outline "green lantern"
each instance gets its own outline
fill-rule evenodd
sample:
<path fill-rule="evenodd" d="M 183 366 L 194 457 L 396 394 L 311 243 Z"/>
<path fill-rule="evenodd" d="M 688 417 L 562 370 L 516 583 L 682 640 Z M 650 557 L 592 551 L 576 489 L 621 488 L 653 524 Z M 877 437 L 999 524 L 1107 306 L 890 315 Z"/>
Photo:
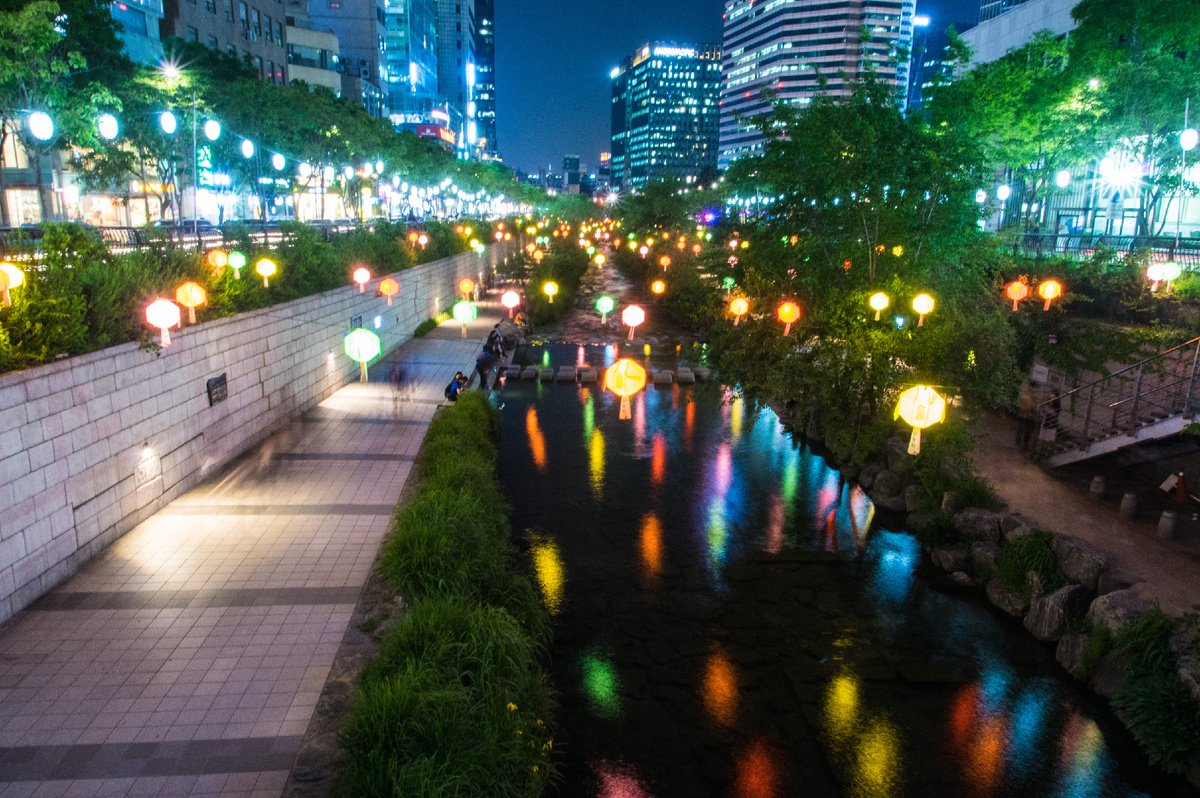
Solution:
<path fill-rule="evenodd" d="M 381 340 L 374 332 L 361 328 L 357 328 L 344 338 L 344 349 L 347 356 L 360 364 L 360 382 L 367 382 L 367 363 L 381 354 L 382 350 Z"/>
<path fill-rule="evenodd" d="M 602 314 L 602 324 L 607 324 L 607 314 L 612 312 L 616 306 L 613 298 L 608 296 L 602 296 L 597 299 L 595 306 L 597 311 Z"/>
<path fill-rule="evenodd" d="M 455 304 L 452 309 L 452 314 L 455 320 L 459 322 L 462 326 L 462 337 L 466 338 L 466 325 L 475 320 L 478 315 L 478 310 L 476 306 L 470 302 L 463 300 Z"/>
<path fill-rule="evenodd" d="M 240 270 L 246 267 L 247 261 L 245 254 L 239 251 L 231 251 L 228 257 L 228 264 L 234 271 L 235 279 L 240 279 Z"/>

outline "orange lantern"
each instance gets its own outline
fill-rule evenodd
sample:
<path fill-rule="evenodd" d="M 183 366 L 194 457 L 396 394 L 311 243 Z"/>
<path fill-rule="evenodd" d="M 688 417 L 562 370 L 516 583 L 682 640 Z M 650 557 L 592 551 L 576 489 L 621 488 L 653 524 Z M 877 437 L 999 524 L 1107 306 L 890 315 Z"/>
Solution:
<path fill-rule="evenodd" d="M 206 260 L 209 265 L 219 274 L 229 263 L 229 256 L 224 250 L 218 249 L 214 249 L 208 253 Z"/>
<path fill-rule="evenodd" d="M 364 267 L 360 267 L 355 269 L 352 276 L 354 281 L 360 285 L 360 294 L 365 293 L 365 285 L 370 281 L 371 277 L 370 271 Z"/>
<path fill-rule="evenodd" d="M 410 244 L 416 244 L 419 238 L 418 233 L 414 232 L 410 232 L 408 236 L 408 241 L 409 239 Z"/>
<path fill-rule="evenodd" d="M 538 264 L 544 259 L 545 254 L 541 249 L 536 249 L 533 253 L 533 257 Z"/>
<path fill-rule="evenodd" d="M 630 405 L 630 397 L 645 387 L 646 383 L 646 372 L 641 366 L 631 360 L 623 358 L 619 360 L 607 370 L 605 377 L 605 388 L 622 398 L 619 419 L 628 419 L 632 417 Z"/>
<path fill-rule="evenodd" d="M 1062 286 L 1057 280 L 1048 280 L 1040 283 L 1038 287 L 1038 293 L 1045 301 L 1044 310 L 1049 311 L 1052 300 L 1062 295 Z"/>
<path fill-rule="evenodd" d="M 622 314 L 622 322 L 630 327 L 629 340 L 633 340 L 635 328 L 645 321 L 645 311 L 636 305 L 630 305 L 625 308 Z"/>
<path fill-rule="evenodd" d="M 513 318 L 515 308 L 520 304 L 520 298 L 516 291 L 509 290 L 504 293 L 501 298 L 501 305 L 509 309 L 510 313 L 510 318 Z"/>
<path fill-rule="evenodd" d="M 660 258 L 659 262 L 665 272 L 671 263 L 671 257 L 665 255 Z"/>
<path fill-rule="evenodd" d="M 734 326 L 737 326 L 742 316 L 749 312 L 749 303 L 746 298 L 740 297 L 732 300 L 730 304 L 730 312 L 734 315 L 735 319 Z"/>
<path fill-rule="evenodd" d="M 146 308 L 146 320 L 152 326 L 160 329 L 161 335 L 160 342 L 163 347 L 170 347 L 169 327 L 179 325 L 181 318 L 179 307 L 174 303 L 166 299 L 158 298 Z"/>
<path fill-rule="evenodd" d="M 459 291 L 464 294 L 464 298 L 468 296 L 475 290 L 476 284 L 471 278 L 464 278 L 459 281 L 458 286 Z"/>
<path fill-rule="evenodd" d="M 263 259 L 259 260 L 255 268 L 257 273 L 263 277 L 263 282 L 264 288 L 269 287 L 268 278 L 276 273 L 277 267 L 275 263 L 269 259 Z"/>
<path fill-rule="evenodd" d="M 387 297 L 388 306 L 392 306 L 392 299 L 399 291 L 400 287 L 398 281 L 389 277 L 383 279 L 379 285 L 379 293 Z"/>
<path fill-rule="evenodd" d="M 196 324 L 195 307 L 205 303 L 207 299 L 205 289 L 195 282 L 188 281 L 179 286 L 176 291 L 176 302 L 188 309 L 189 323 Z"/>
<path fill-rule="evenodd" d="M 799 306 L 792 302 L 784 302 L 778 309 L 777 313 L 779 320 L 785 324 L 784 336 L 788 336 L 790 332 L 790 328 L 792 324 L 799 320 L 801 313 Z"/>
<path fill-rule="evenodd" d="M 676 245 L 679 250 L 682 251 L 686 249 L 686 241 L 680 240 Z"/>
<path fill-rule="evenodd" d="M 662 280 L 655 280 L 651 285 L 651 292 L 657 295 L 660 295 L 664 293 L 666 289 L 666 283 Z"/>
<path fill-rule="evenodd" d="M 692 250 L 695 255 L 699 255 L 702 249 L 701 244 L 696 244 L 692 246 Z"/>
<path fill-rule="evenodd" d="M 1023 300 L 1028 296 L 1029 292 L 1027 285 L 1020 281 L 1014 281 L 1007 286 L 1006 291 L 1006 295 L 1013 303 L 1013 310 L 1015 313 L 1018 309 L 1018 303 Z"/>

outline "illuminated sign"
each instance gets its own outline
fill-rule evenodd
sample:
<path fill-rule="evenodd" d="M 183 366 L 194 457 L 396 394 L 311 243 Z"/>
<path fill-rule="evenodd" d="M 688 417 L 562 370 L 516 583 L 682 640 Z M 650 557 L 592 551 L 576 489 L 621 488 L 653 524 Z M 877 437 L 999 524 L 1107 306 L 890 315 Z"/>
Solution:
<path fill-rule="evenodd" d="M 425 138 L 435 138 L 452 146 L 456 144 L 457 141 L 455 133 L 443 127 L 435 125 L 420 125 L 416 127 L 417 136 Z"/>
<path fill-rule="evenodd" d="M 660 47 L 656 47 L 653 52 L 656 57 L 696 57 L 696 50 L 692 48 Z"/>

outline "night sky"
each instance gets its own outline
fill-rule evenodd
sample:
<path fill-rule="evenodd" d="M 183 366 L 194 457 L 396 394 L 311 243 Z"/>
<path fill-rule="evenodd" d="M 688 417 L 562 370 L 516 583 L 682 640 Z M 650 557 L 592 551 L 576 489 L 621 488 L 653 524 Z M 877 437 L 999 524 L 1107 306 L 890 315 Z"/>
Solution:
<path fill-rule="evenodd" d="M 563 155 L 578 154 L 589 169 L 595 171 L 600 152 L 610 149 L 611 70 L 638 47 L 650 40 L 721 43 L 724 0 L 498 0 L 496 7 L 497 114 L 499 146 L 506 163 L 519 170 L 534 172 L 548 166 L 561 172 Z M 917 13 L 931 15 L 934 24 L 976 19 L 980 0 L 918 0 Z"/>

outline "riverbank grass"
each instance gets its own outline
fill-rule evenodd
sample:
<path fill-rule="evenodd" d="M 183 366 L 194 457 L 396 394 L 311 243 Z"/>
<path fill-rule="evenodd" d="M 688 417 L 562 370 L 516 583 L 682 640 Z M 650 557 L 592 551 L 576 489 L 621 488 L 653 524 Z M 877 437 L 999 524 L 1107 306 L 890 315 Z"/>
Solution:
<path fill-rule="evenodd" d="M 549 625 L 531 583 L 517 571 L 503 497 L 494 476 L 499 417 L 481 393 L 463 393 L 456 406 L 443 410 L 430 428 L 422 451 L 417 498 L 397 512 L 395 530 L 385 547 L 380 571 L 399 595 L 412 602 L 409 614 L 386 634 L 376 657 L 366 666 L 341 740 L 349 758 L 340 793 L 344 796 L 539 796 L 555 776 L 550 725 L 554 702 L 549 682 L 539 662 Z"/>

